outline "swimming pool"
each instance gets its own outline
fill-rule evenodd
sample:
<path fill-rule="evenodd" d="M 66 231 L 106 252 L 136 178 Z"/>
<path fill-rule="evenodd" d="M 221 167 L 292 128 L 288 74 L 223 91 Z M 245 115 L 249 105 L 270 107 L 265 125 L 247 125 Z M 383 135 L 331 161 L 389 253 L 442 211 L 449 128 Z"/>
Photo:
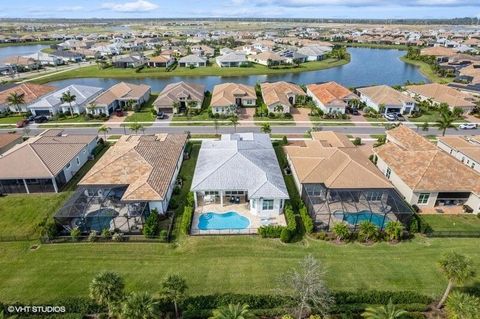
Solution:
<path fill-rule="evenodd" d="M 336 217 L 353 225 L 359 224 L 364 221 L 370 221 L 378 227 L 383 228 L 390 220 L 389 218 L 377 213 L 372 212 L 368 210 L 363 210 L 356 213 L 352 213 L 340 211 L 336 211 L 332 214 Z"/>
<path fill-rule="evenodd" d="M 249 219 L 235 212 L 232 211 L 224 213 L 220 213 L 210 212 L 201 214 L 199 218 L 198 227 L 201 230 L 214 230 L 237 229 L 245 229 L 249 227 L 250 223 Z"/>
<path fill-rule="evenodd" d="M 112 219 L 118 216 L 118 212 L 116 210 L 109 208 L 105 208 L 89 213 L 85 218 L 85 228 L 90 231 L 94 230 L 98 232 L 102 232 L 104 228 L 105 229 L 110 229 L 110 226 Z"/>

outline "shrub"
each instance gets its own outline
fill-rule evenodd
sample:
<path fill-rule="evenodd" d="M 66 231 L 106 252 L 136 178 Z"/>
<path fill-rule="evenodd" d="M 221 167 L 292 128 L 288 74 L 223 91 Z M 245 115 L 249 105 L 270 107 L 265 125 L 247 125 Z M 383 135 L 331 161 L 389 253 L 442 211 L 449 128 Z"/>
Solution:
<path fill-rule="evenodd" d="M 113 233 L 112 240 L 115 241 L 120 242 L 124 241 L 124 237 L 122 233 L 115 233 L 114 235 Z"/>
<path fill-rule="evenodd" d="M 96 230 L 92 230 L 89 234 L 88 239 L 89 242 L 95 242 L 97 240 L 98 236 L 98 234 Z"/>
<path fill-rule="evenodd" d="M 45 224 L 38 225 L 42 227 L 41 230 L 41 234 L 42 236 L 46 236 L 48 238 L 53 238 L 57 236 L 58 234 L 58 227 L 56 223 L 52 221 L 48 222 L 43 223 Z"/>
<path fill-rule="evenodd" d="M 155 208 L 151 210 L 150 214 L 147 218 L 144 225 L 143 230 L 143 235 L 147 238 L 151 238 L 155 237 L 158 233 L 159 229 L 159 223 L 158 210 Z"/>
<path fill-rule="evenodd" d="M 167 241 L 168 233 L 166 230 L 161 230 L 159 233 L 159 240 L 165 242 Z"/>
<path fill-rule="evenodd" d="M 194 210 L 193 207 L 189 206 L 185 206 L 184 209 L 183 216 L 182 214 L 181 226 L 180 230 L 182 234 L 187 235 L 189 234 L 192 220 Z"/>
<path fill-rule="evenodd" d="M 168 206 L 170 210 L 175 210 L 179 205 L 175 197 L 172 197 L 169 202 L 169 206 Z"/>
<path fill-rule="evenodd" d="M 73 228 L 70 232 L 70 235 L 73 241 L 78 241 L 81 235 L 81 232 L 79 228 L 77 227 Z"/>
<path fill-rule="evenodd" d="M 333 234 L 334 233 L 338 240 L 344 240 L 349 238 L 351 234 L 350 231 L 350 230 L 347 224 L 343 222 L 337 222 L 339 223 L 335 223 L 332 229 Z"/>
<path fill-rule="evenodd" d="M 376 225 L 369 221 L 362 221 L 359 225 L 358 239 L 365 242 L 371 240 L 376 240 L 378 236 L 378 229 Z"/>
<path fill-rule="evenodd" d="M 104 239 L 110 239 L 112 235 L 110 231 L 109 230 L 105 228 L 106 229 L 103 229 L 101 233 L 101 237 Z"/>
<path fill-rule="evenodd" d="M 309 213 L 307 208 L 305 205 L 301 204 L 299 211 L 303 224 L 306 233 L 309 234 L 313 232 L 314 228 L 314 223 L 312 218 Z"/>
<path fill-rule="evenodd" d="M 278 225 L 264 225 L 266 226 L 261 226 L 258 230 L 258 234 L 263 238 L 280 238 L 282 232 L 285 227 Z"/>
<path fill-rule="evenodd" d="M 285 205 L 284 214 L 285 212 L 285 216 L 287 223 L 287 227 L 285 227 L 291 231 L 291 232 L 295 232 L 297 230 L 297 226 L 296 219 L 294 212 L 290 203 L 289 203 Z"/>
<path fill-rule="evenodd" d="M 352 143 L 354 144 L 352 145 L 358 146 L 362 145 L 362 141 L 360 137 L 355 137 L 355 138 Z"/>
<path fill-rule="evenodd" d="M 187 195 L 186 200 L 186 205 L 192 207 L 194 207 L 195 203 L 194 199 L 194 195 L 193 192 L 189 192 Z"/>
<path fill-rule="evenodd" d="M 397 221 L 389 221 L 386 226 L 385 228 L 385 232 L 390 240 L 400 240 L 403 229 L 403 226 L 401 222 Z"/>
<path fill-rule="evenodd" d="M 287 228 L 283 228 L 280 235 L 280 240 L 285 243 L 290 243 L 293 237 L 293 232 L 289 229 Z"/>
<path fill-rule="evenodd" d="M 287 136 L 284 135 L 282 139 L 283 144 L 286 145 L 288 144 L 288 141 Z"/>

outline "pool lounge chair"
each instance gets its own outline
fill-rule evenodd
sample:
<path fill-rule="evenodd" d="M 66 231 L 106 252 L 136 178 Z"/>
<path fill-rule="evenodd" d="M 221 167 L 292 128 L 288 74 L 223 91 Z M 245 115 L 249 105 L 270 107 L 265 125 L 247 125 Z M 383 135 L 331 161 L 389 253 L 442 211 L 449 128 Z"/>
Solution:
<path fill-rule="evenodd" d="M 235 203 L 238 204 L 240 203 L 240 197 L 235 197 Z"/>

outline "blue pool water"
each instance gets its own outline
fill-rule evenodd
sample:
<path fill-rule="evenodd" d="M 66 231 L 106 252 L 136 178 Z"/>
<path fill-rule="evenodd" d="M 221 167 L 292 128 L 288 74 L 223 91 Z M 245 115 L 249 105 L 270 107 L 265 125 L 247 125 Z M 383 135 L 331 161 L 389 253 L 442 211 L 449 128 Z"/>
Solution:
<path fill-rule="evenodd" d="M 105 229 L 110 229 L 110 224 L 113 218 L 118 217 L 118 212 L 112 209 L 106 208 L 107 209 L 102 209 L 88 214 L 85 219 L 85 226 L 87 230 L 94 230 L 100 233 Z"/>
<path fill-rule="evenodd" d="M 219 213 L 209 212 L 200 215 L 198 225 L 199 230 L 213 230 L 236 229 L 246 229 L 250 224 L 249 219 L 236 213 L 232 211 L 233 212 Z"/>
<path fill-rule="evenodd" d="M 347 222 L 352 225 L 360 224 L 363 221 L 370 221 L 374 224 L 380 228 L 383 228 L 390 220 L 389 218 L 377 213 L 372 212 L 368 210 L 364 210 L 356 213 L 351 213 L 347 212 L 337 211 L 333 213 L 334 216 Z"/>

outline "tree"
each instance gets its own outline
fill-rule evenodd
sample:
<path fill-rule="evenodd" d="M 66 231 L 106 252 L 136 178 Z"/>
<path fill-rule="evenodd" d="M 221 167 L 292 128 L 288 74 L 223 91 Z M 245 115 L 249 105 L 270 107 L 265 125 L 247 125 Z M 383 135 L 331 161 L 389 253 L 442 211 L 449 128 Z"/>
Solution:
<path fill-rule="evenodd" d="M 388 236 L 390 240 L 399 240 L 401 236 L 403 229 L 404 228 L 401 222 L 397 221 L 389 221 L 386 226 L 385 229 L 385 231 Z"/>
<path fill-rule="evenodd" d="M 452 128 L 457 129 L 457 127 L 453 124 L 455 120 L 455 119 L 450 112 L 443 112 L 441 113 L 441 117 L 440 119 L 436 121 L 435 125 L 438 129 L 442 131 L 442 136 L 445 136 L 446 131 L 448 128 Z"/>
<path fill-rule="evenodd" d="M 213 315 L 209 318 L 212 319 L 246 319 L 251 318 L 254 316 L 249 312 L 248 305 L 244 304 L 242 305 L 238 303 L 239 304 L 230 304 L 227 306 L 222 307 L 213 311 Z"/>
<path fill-rule="evenodd" d="M 448 298 L 445 305 L 446 312 L 449 319 L 474 319 L 478 318 L 478 314 L 480 307 L 480 298 L 464 293 L 457 291 L 453 291 Z"/>
<path fill-rule="evenodd" d="M 179 275 L 173 274 L 171 275 L 167 275 L 161 284 L 162 288 L 162 295 L 167 299 L 171 301 L 174 305 L 175 310 L 176 318 L 179 318 L 178 304 L 185 298 L 188 287 L 184 278 Z"/>
<path fill-rule="evenodd" d="M 108 140 L 107 139 L 107 133 L 111 130 L 108 126 L 104 125 L 102 126 L 98 129 L 98 133 L 103 133 L 104 135 L 104 141 Z"/>
<path fill-rule="evenodd" d="M 471 259 L 463 255 L 453 252 L 449 253 L 445 254 L 439 263 L 441 269 L 448 281 L 448 284 L 444 293 L 442 297 L 437 306 L 437 308 L 441 308 L 444 303 L 448 297 L 449 294 L 454 285 L 462 284 L 473 277 L 475 274 Z"/>
<path fill-rule="evenodd" d="M 69 109 L 71 117 L 73 118 L 73 114 L 74 114 L 72 106 L 72 103 L 76 101 L 76 96 L 70 93 L 72 92 L 69 91 L 67 91 L 63 93 L 61 97 L 61 102 L 64 103 L 68 103 L 69 105 Z"/>
<path fill-rule="evenodd" d="M 144 126 L 141 124 L 137 122 L 135 122 L 131 124 L 128 127 L 130 130 L 136 134 L 138 133 L 138 131 L 142 130 L 142 131 L 144 130 Z"/>
<path fill-rule="evenodd" d="M 140 293 L 133 293 L 128 295 L 121 308 L 121 319 L 153 319 L 159 317 L 158 311 L 157 304 L 154 300 L 151 295 L 146 292 Z"/>
<path fill-rule="evenodd" d="M 283 113 L 284 109 L 283 105 L 279 104 L 274 107 L 274 112 L 279 113 Z"/>
<path fill-rule="evenodd" d="M 236 128 L 239 123 L 239 121 L 238 116 L 234 115 L 236 116 L 233 116 L 229 118 L 230 124 L 234 126 L 235 134 L 236 132 Z"/>
<path fill-rule="evenodd" d="M 366 308 L 364 313 L 363 311 L 362 316 L 363 317 L 367 319 L 397 319 L 401 318 L 408 313 L 404 310 L 396 309 L 396 308 L 393 304 L 391 298 L 386 306 L 370 307 Z"/>
<path fill-rule="evenodd" d="M 131 99 L 127 100 L 125 105 L 126 105 L 127 110 L 131 110 L 138 111 L 138 109 L 135 109 L 134 106 L 138 106 L 138 105 L 135 100 Z"/>
<path fill-rule="evenodd" d="M 261 127 L 261 131 L 266 134 L 270 134 L 272 130 L 271 131 L 271 127 L 269 123 L 262 123 Z"/>
<path fill-rule="evenodd" d="M 124 297 L 124 282 L 122 277 L 116 273 L 106 271 L 98 274 L 94 277 L 89 287 L 90 297 L 95 300 L 97 304 L 108 307 L 110 315 L 114 314 L 114 310 L 118 304 Z"/>
<path fill-rule="evenodd" d="M 18 92 L 13 92 L 7 97 L 7 101 L 8 105 L 13 106 L 16 111 L 20 114 L 21 112 L 21 105 L 23 105 L 25 103 L 23 95 L 16 93 Z"/>
<path fill-rule="evenodd" d="M 334 301 L 327 288 L 324 281 L 325 272 L 322 266 L 312 255 L 308 255 L 299 263 L 299 267 L 296 269 L 292 269 L 284 275 L 282 279 L 284 288 L 287 291 L 291 294 L 295 302 L 295 310 L 298 319 L 303 318 L 305 312 L 315 311 L 322 315 L 328 314 L 330 307 L 333 305 Z"/>

